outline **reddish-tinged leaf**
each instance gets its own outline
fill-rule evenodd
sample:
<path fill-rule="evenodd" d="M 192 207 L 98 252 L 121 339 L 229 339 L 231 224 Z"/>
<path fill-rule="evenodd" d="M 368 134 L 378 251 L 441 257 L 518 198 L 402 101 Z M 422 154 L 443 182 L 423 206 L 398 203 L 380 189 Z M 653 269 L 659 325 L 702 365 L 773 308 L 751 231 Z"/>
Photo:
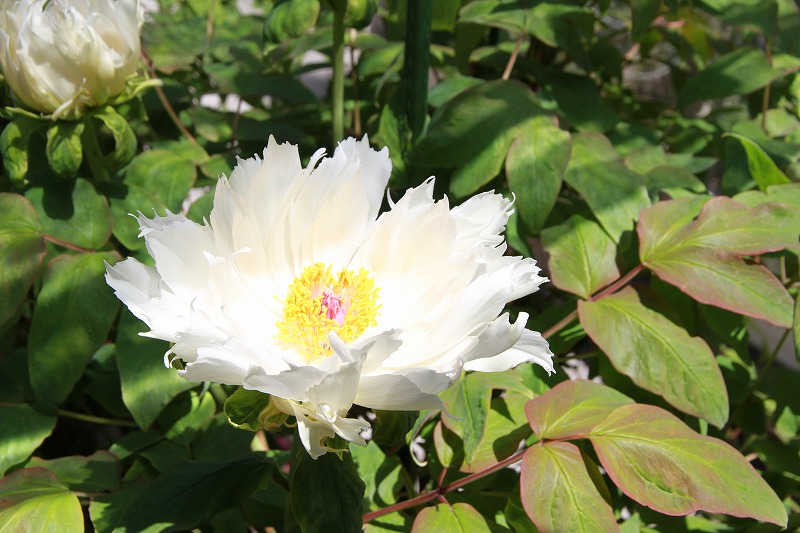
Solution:
<path fill-rule="evenodd" d="M 584 437 L 600 422 L 616 409 L 634 401 L 621 393 L 608 387 L 586 380 L 574 380 L 563 382 L 541 396 L 531 400 L 526 404 L 525 411 L 531 427 L 540 440 Z"/>
<path fill-rule="evenodd" d="M 615 243 L 598 224 L 579 215 L 574 215 L 562 224 L 550 227 L 542 231 L 543 244 L 549 254 L 548 269 L 553 282 L 559 288 L 587 299 L 596 291 L 618 278 L 620 274 L 615 261 L 616 251 Z"/>
<path fill-rule="evenodd" d="M 618 293 L 590 302 L 578 302 L 579 317 L 588 335 L 607 355 L 616 369 L 629 377 L 640 387 L 660 395 L 671 404 L 685 412 L 705 419 L 720 428 L 728 419 L 728 395 L 722 375 L 711 350 L 703 339 L 693 337 L 662 315 L 642 305 L 636 292 L 629 287 Z"/>
<path fill-rule="evenodd" d="M 699 510 L 742 517 L 749 517 L 783 526 L 787 524 L 787 514 L 779 498 L 758 473 L 737 450 L 720 440 L 697 434 L 672 414 L 653 406 L 633 404 L 620 407 L 592 430 L 590 438 L 599 459 L 613 481 L 625 494 L 642 504 L 669 515 L 685 515 Z"/>
<path fill-rule="evenodd" d="M 446 504 L 439 504 L 433 507 L 427 507 L 418 514 L 412 527 L 411 533 L 436 532 L 473 533 L 491 533 L 485 518 L 473 507 L 466 503 L 457 503 L 451 506 Z"/>
<path fill-rule="evenodd" d="M 766 203 L 749 208 L 728 198 L 718 197 L 705 203 L 697 219 L 691 221 L 699 206 L 699 200 L 677 200 L 659 203 L 651 208 L 642 211 L 638 228 L 640 243 L 640 258 L 645 265 L 666 281 L 678 287 L 698 301 L 771 322 L 782 327 L 790 327 L 792 315 L 792 299 L 781 283 L 764 267 L 745 263 L 741 256 L 757 254 L 797 246 L 797 217 L 792 208 L 774 203 Z"/>
<path fill-rule="evenodd" d="M 541 533 L 558 532 L 603 532 L 620 531 L 613 512 L 595 482 L 603 483 L 596 465 L 581 453 L 578 447 L 568 442 L 550 442 L 543 445 L 532 445 L 523 456 L 520 482 L 521 498 L 524 509 Z"/>
<path fill-rule="evenodd" d="M 56 532 L 77 533 L 84 531 L 83 513 L 78 498 L 63 485 L 53 473 L 43 468 L 36 467 L 17 470 L 0 480 L 0 531 Z"/>

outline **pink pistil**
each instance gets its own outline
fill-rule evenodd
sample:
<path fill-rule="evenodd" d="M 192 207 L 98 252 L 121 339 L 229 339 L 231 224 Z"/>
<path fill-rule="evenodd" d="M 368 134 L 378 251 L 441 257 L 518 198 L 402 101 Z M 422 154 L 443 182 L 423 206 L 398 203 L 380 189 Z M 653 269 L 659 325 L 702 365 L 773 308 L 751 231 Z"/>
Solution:
<path fill-rule="evenodd" d="M 323 293 L 322 306 L 321 313 L 325 311 L 326 318 L 334 320 L 340 326 L 343 324 L 346 313 L 346 309 L 342 304 L 342 300 L 333 294 L 330 290 L 326 289 Z"/>

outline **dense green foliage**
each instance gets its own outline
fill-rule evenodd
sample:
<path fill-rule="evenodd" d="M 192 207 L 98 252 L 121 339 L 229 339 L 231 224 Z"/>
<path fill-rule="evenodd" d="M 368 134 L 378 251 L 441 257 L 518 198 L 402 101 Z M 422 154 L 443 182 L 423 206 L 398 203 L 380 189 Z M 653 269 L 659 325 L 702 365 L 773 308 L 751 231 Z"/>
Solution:
<path fill-rule="evenodd" d="M 630 0 L 438 0 L 406 9 L 406 2 L 287 0 L 253 2 L 260 14 L 240 14 L 233 0 L 162 0 L 142 28 L 143 72 L 163 83 L 94 109 L 77 121 L 49 121 L 6 100 L 0 147 L 0 476 L 0 531 L 122 530 L 285 531 L 379 531 L 775 531 L 800 527 L 800 370 L 776 359 L 792 332 L 800 339 L 798 252 L 800 244 L 800 10 L 792 0 Z M 476 192 L 493 189 L 517 199 L 506 237 L 515 254 L 536 257 L 553 283 L 511 307 L 511 313 L 528 312 L 556 355 L 556 375 L 525 364 L 504 373 L 471 373 L 442 395 L 448 413 L 361 412 L 374 426 L 368 446 L 312 460 L 292 437 L 292 429 L 258 430 L 266 396 L 222 385 L 188 383 L 162 364 L 168 344 L 138 335 L 147 328 L 121 306 L 103 279 L 104 267 L 130 255 L 152 265 L 131 213 L 183 212 L 198 222 L 209 215 L 216 178 L 231 171 L 237 157 L 261 153 L 270 135 L 299 145 L 304 158 L 343 136 L 364 136 L 391 151 L 393 197 L 435 174 L 437 192 L 456 204 Z M 767 344 L 751 334 L 768 322 L 780 339 Z M 320 74 L 323 97 L 306 87 Z M 595 381 L 569 380 L 566 371 Z"/>

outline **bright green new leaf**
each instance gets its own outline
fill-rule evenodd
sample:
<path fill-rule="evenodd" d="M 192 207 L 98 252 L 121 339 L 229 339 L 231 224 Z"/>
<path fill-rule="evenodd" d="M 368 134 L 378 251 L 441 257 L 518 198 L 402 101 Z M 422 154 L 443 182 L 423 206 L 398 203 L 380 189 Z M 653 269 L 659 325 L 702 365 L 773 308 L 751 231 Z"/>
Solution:
<path fill-rule="evenodd" d="M 547 218 L 554 206 L 560 190 L 564 173 L 570 158 L 571 144 L 569 133 L 559 128 L 551 117 L 543 115 L 532 118 L 518 139 L 514 141 L 507 155 L 505 166 L 509 186 L 516 196 L 515 206 L 524 222 L 531 231 L 538 232 L 544 225 Z"/>
<path fill-rule="evenodd" d="M 594 293 L 618 278 L 620 274 L 616 264 L 616 247 L 614 242 L 598 224 L 579 215 L 573 215 L 562 224 L 549 227 L 542 232 L 542 239 L 545 250 L 550 254 L 548 268 L 553 283 L 559 288 L 587 299 Z"/>
<path fill-rule="evenodd" d="M 721 440 L 697 434 L 672 414 L 654 406 L 633 404 L 620 407 L 592 430 L 590 437 L 600 462 L 616 485 L 631 498 L 660 512 L 674 515 L 691 513 L 698 510 L 752 518 L 785 526 L 787 522 L 787 514 L 781 501 L 745 458 L 735 449 Z"/>
<path fill-rule="evenodd" d="M 122 312 L 117 334 L 115 354 L 121 380 L 123 401 L 130 411 L 134 419 L 144 429 L 148 428 L 167 404 L 180 393 L 197 385 L 179 377 L 174 369 L 164 367 L 164 354 L 169 348 L 169 343 L 140 336 L 139 333 L 148 331 L 146 327 L 125 308 Z"/>
<path fill-rule="evenodd" d="M 163 149 L 155 149 L 137 155 L 126 168 L 125 175 L 125 184 L 140 187 L 159 197 L 172 212 L 179 212 L 182 203 L 196 179 L 196 169 L 193 162 L 179 154 Z"/>
<path fill-rule="evenodd" d="M 439 532 L 490 533 L 491 531 L 485 518 L 471 505 L 467 503 L 457 503 L 453 505 L 441 504 L 431 507 L 427 507 L 420 511 L 413 524 L 411 531 L 413 533 Z"/>
<path fill-rule="evenodd" d="M 639 386 L 661 396 L 678 409 L 706 420 L 721 428 L 728 419 L 728 395 L 722 375 L 711 350 L 703 339 L 696 337 L 690 337 L 686 330 L 676 325 L 662 315 L 642 305 L 636 292 L 628 287 L 618 293 L 590 302 L 580 301 L 578 307 L 580 320 L 589 336 L 606 354 L 616 369 L 629 377 Z"/>
<path fill-rule="evenodd" d="M 44 233 L 61 240 L 89 249 L 99 249 L 109 240 L 112 230 L 112 218 L 107 199 L 96 191 L 92 184 L 84 179 L 59 182 L 46 187 L 34 187 L 27 190 L 25 194 L 36 210 L 42 223 Z"/>
<path fill-rule="evenodd" d="M 603 482 L 596 465 L 573 444 L 566 442 L 549 442 L 545 444 L 533 444 L 523 455 L 520 483 L 520 493 L 523 506 L 540 533 L 576 532 L 610 532 L 619 530 L 613 511 L 594 481 Z"/>
<path fill-rule="evenodd" d="M 314 460 L 304 450 L 298 456 L 291 482 L 291 497 L 292 511 L 302 531 L 322 531 L 331 533 L 360 531 L 362 524 L 362 506 L 365 489 L 365 483 L 360 478 L 350 453 L 345 452 L 341 454 L 341 458 L 334 453 L 328 453 Z"/>
<path fill-rule="evenodd" d="M 98 492 L 118 490 L 120 486 L 120 475 L 121 467 L 119 459 L 114 455 L 105 450 L 100 450 L 87 457 L 79 456 L 69 456 L 46 460 L 34 457 L 26 464 L 26 468 L 37 467 L 45 468 L 56 475 L 59 481 L 63 483 L 71 490 L 86 492 Z"/>
<path fill-rule="evenodd" d="M 114 140 L 114 149 L 111 153 L 103 155 L 103 164 L 110 168 L 115 169 L 122 167 L 130 161 L 135 155 L 138 145 L 136 137 L 133 130 L 127 120 L 112 107 L 108 106 L 89 114 L 86 120 L 97 119 L 101 121 L 111 133 Z"/>
<path fill-rule="evenodd" d="M 264 36 L 266 41 L 279 44 L 284 43 L 308 33 L 315 26 L 320 10 L 320 0 L 287 0 L 283 2 L 276 3 L 268 13 L 265 19 Z"/>
<path fill-rule="evenodd" d="M 634 402 L 629 397 L 609 387 L 585 380 L 569 380 L 561 383 L 543 395 L 529 401 L 525 408 L 526 415 L 533 430 L 540 440 L 550 439 L 581 438 L 590 432 L 594 426 L 603 420 L 618 407 Z"/>
<path fill-rule="evenodd" d="M 638 230 L 640 242 L 639 254 L 642 263 L 664 280 L 678 287 L 698 301 L 771 322 L 782 327 L 790 327 L 792 319 L 792 298 L 780 282 L 763 266 L 746 263 L 741 257 L 797 246 L 796 212 L 787 206 L 775 203 L 763 203 L 751 209 L 728 198 L 718 197 L 708 201 L 703 198 L 684 199 L 661 202 L 642 212 Z M 699 213 L 698 219 L 691 220 Z"/>
<path fill-rule="evenodd" d="M 518 82 L 501 80 L 481 84 L 460 93 L 436 111 L 428 127 L 426 135 L 416 144 L 410 155 L 411 160 L 420 166 L 433 167 L 458 167 L 450 185 L 453 194 L 462 197 L 472 193 L 493 179 L 499 172 L 511 144 L 519 133 L 519 127 L 529 119 L 542 113 L 534 94 L 529 88 Z"/>
<path fill-rule="evenodd" d="M 106 339 L 119 307 L 119 302 L 105 282 L 105 263 L 114 263 L 121 258 L 116 252 L 103 252 L 59 256 L 49 262 L 46 268 L 43 285 L 34 308 L 29 337 L 29 351 L 28 356 L 31 385 L 38 402 L 45 410 L 53 410 L 66 398 L 83 373 L 86 365 L 94 353 Z"/>
<path fill-rule="evenodd" d="M 253 390 L 248 390 L 240 387 L 224 402 L 224 412 L 231 424 L 239 428 L 252 431 L 256 431 L 262 428 L 259 416 L 268 405 L 270 400 L 270 396 L 261 392 Z"/>
<path fill-rule="evenodd" d="M 74 175 L 80 167 L 83 159 L 83 151 L 81 138 L 84 128 L 83 122 L 75 122 L 57 121 L 50 124 L 47 133 L 47 146 L 46 151 L 49 165 L 59 175 L 68 177 Z"/>
<path fill-rule="evenodd" d="M 68 490 L 53 473 L 43 468 L 26 468 L 14 472 L 0 480 L 0 519 L 0 531 L 5 532 L 25 531 L 47 533 L 79 533 L 84 532 L 83 515 L 80 503 L 76 495 Z"/>
<path fill-rule="evenodd" d="M 9 468 L 25 461 L 31 454 L 50 434 L 55 426 L 56 418 L 42 414 L 29 404 L 0 404 L 0 426 L 4 429 L 0 434 L 0 475 L 4 474 Z"/>
<path fill-rule="evenodd" d="M 585 133 L 572 136 L 572 156 L 563 180 L 581 194 L 603 227 L 615 242 L 619 242 L 624 233 L 633 230 L 634 222 L 638 219 L 640 210 L 649 206 L 650 202 L 643 177 L 627 168 L 616 154 L 612 145 L 604 135 L 593 133 Z"/>
<path fill-rule="evenodd" d="M 42 225 L 32 205 L 23 196 L 9 193 L 0 193 L 0 325 L 4 324 L 13 317 L 18 307 L 35 279 L 45 253 L 45 246 L 42 234 Z"/>
<path fill-rule="evenodd" d="M 722 56 L 706 68 L 695 75 L 687 81 L 679 95 L 678 106 L 684 108 L 697 101 L 708 99 L 718 99 L 733 95 L 745 95 L 763 87 L 775 80 L 800 67 L 800 59 L 794 58 L 781 68 L 772 68 L 763 50 L 744 46 Z"/>
<path fill-rule="evenodd" d="M 99 533 L 115 531 L 162 531 L 168 529 L 172 531 L 191 530 L 205 523 L 220 511 L 239 505 L 271 476 L 275 464 L 261 454 L 246 453 L 227 460 L 213 461 L 185 461 L 177 468 L 172 468 L 151 481 L 132 485 L 122 490 L 95 498 L 92 502 L 89 509 L 93 525 Z"/>
<path fill-rule="evenodd" d="M 48 123 L 26 117 L 18 117 L 3 127 L 0 136 L 0 152 L 5 170 L 10 180 L 17 186 L 25 185 L 29 164 L 29 141 L 32 133 Z"/>
<path fill-rule="evenodd" d="M 748 168 L 752 177 L 755 181 L 760 189 L 764 192 L 769 186 L 791 183 L 786 176 L 777 166 L 773 160 L 768 156 L 760 146 L 751 140 L 741 135 L 734 133 L 729 133 L 727 135 L 738 140 L 744 148 L 747 155 Z"/>

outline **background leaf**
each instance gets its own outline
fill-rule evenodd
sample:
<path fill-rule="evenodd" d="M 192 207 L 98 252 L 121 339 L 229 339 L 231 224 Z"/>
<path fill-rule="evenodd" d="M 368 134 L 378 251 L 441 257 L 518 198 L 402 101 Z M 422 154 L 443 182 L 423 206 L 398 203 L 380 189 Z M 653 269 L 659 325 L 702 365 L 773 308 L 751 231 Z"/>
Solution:
<path fill-rule="evenodd" d="M 4 429 L 0 434 L 0 474 L 4 474 L 8 469 L 25 461 L 32 453 L 53 431 L 56 421 L 55 417 L 42 414 L 29 404 L 0 404 L 0 424 Z"/>
<path fill-rule="evenodd" d="M 423 509 L 417 516 L 411 529 L 412 533 L 420 533 L 430 531 L 441 531 L 487 533 L 491 531 L 484 517 L 473 507 L 466 503 L 457 503 L 452 505 L 441 504 Z"/>
<path fill-rule="evenodd" d="M 31 384 L 38 403 L 46 410 L 54 410 L 68 395 L 82 374 L 87 363 L 94 353 L 106 339 L 119 307 L 119 302 L 108 288 L 103 277 L 106 262 L 113 263 L 119 259 L 117 252 L 102 252 L 60 256 L 48 263 L 43 284 L 33 313 L 30 335 L 28 359 Z"/>
<path fill-rule="evenodd" d="M 180 377 L 174 369 L 164 367 L 164 353 L 170 348 L 168 343 L 140 336 L 139 333 L 148 331 L 147 327 L 125 308 L 121 314 L 116 341 L 117 347 L 115 354 L 122 387 L 122 398 L 138 425 L 144 429 L 148 428 L 167 404 L 181 392 L 197 385 Z"/>
<path fill-rule="evenodd" d="M 35 279 L 45 253 L 45 247 L 42 235 L 42 226 L 32 205 L 23 196 L 9 193 L 0 193 L 0 327 L 11 319 Z"/>
<path fill-rule="evenodd" d="M 299 455 L 291 481 L 291 498 L 292 510 L 297 521 L 303 531 L 349 532 L 359 530 L 362 524 L 362 501 L 365 491 L 365 483 L 360 479 L 351 455 L 345 451 L 340 459 L 335 453 L 328 453 L 314 460 L 303 450 Z"/>

